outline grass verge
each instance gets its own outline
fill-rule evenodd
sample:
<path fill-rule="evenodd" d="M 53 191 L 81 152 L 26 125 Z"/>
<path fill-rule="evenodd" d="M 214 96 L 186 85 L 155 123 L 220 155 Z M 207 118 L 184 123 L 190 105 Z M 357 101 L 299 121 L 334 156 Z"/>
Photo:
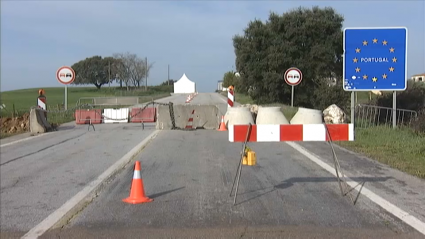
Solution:
<path fill-rule="evenodd" d="M 380 162 L 388 165 L 391 167 L 410 174 L 420 178 L 425 178 L 425 136 L 416 134 L 412 130 L 405 128 L 395 129 L 383 126 L 374 126 L 376 127 L 364 128 L 355 128 L 355 141 L 349 142 L 337 142 L 337 144 L 345 148 L 364 155 Z"/>
<path fill-rule="evenodd" d="M 351 142 L 335 142 L 339 145 L 347 149 L 364 155 L 377 161 L 385 164 L 391 167 L 417 177 L 425 179 L 425 135 L 418 135 L 408 128 L 402 128 L 394 129 L 387 126 L 374 126 L 366 128 L 355 128 L 355 141 Z M 263 106 L 281 106 L 283 113 L 289 121 L 293 118 L 298 109 L 282 104 L 277 103 Z M 249 96 L 236 93 L 235 98 L 237 103 L 244 104 L 255 104 Z M 364 103 L 369 100 L 368 95 L 364 92 L 359 92 L 358 100 Z M 223 95 L 227 96 L 227 92 L 224 92 Z"/>

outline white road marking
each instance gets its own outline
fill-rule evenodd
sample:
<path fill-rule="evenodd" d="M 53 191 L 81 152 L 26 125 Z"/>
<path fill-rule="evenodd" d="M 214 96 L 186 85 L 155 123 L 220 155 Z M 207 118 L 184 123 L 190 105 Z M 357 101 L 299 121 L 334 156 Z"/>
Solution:
<path fill-rule="evenodd" d="M 112 175 L 120 168 L 121 168 L 130 161 L 136 155 L 150 142 L 150 140 L 154 139 L 159 132 L 159 130 L 156 130 L 148 136 L 140 143 L 132 149 L 114 164 L 101 174 L 98 178 L 91 182 L 82 190 L 75 195 L 59 208 L 47 217 L 40 223 L 33 228 L 24 235 L 21 239 L 31 238 L 37 238 L 40 236 L 52 227 L 60 220 L 70 211 L 74 209 L 80 202 L 84 200 L 102 184 L 106 180 Z"/>
<path fill-rule="evenodd" d="M 418 231 L 424 235 L 425 235 L 425 223 L 401 209 L 386 200 L 365 187 L 362 187 L 360 193 L 368 198 L 375 203 L 403 221 L 404 222 Z M 330 173 L 336 177 L 335 169 L 324 162 L 316 156 L 309 152 L 301 146 L 293 142 L 284 142 L 293 148 Z M 358 182 L 356 182 L 345 175 L 341 175 L 347 179 L 347 184 L 348 184 L 357 191 L 359 191 Z"/>
<path fill-rule="evenodd" d="M 3 144 L 0 145 L 0 147 L 3 147 L 11 145 L 22 142 L 37 138 L 47 135 L 52 134 L 50 133 L 44 133 L 36 136 L 32 136 L 22 139 L 18 140 Z"/>
<path fill-rule="evenodd" d="M 223 100 L 224 95 L 223 97 L 220 93 L 216 93 L 220 95 L 217 95 L 220 97 L 217 97 L 227 104 L 228 102 L 227 103 L 228 98 L 224 99 Z M 234 103 L 236 103 L 235 101 Z"/>

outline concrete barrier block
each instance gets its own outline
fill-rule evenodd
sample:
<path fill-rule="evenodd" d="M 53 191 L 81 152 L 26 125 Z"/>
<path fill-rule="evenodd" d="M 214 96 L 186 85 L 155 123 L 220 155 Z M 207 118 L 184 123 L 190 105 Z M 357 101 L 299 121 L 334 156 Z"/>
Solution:
<path fill-rule="evenodd" d="M 256 124 L 258 125 L 262 124 L 263 125 L 268 125 L 279 124 L 277 125 L 285 124 L 289 124 L 289 122 L 281 111 L 279 107 L 260 107 L 259 106 L 256 120 Z"/>
<path fill-rule="evenodd" d="M 254 124 L 254 119 L 249 107 L 229 107 L 224 117 L 224 120 L 227 128 L 231 127 L 234 125 L 243 125 L 250 124 L 248 123 Z"/>
<path fill-rule="evenodd" d="M 293 117 L 290 122 L 292 124 L 322 124 L 323 122 L 323 114 L 320 110 L 304 108 L 300 107 L 297 112 Z"/>
<path fill-rule="evenodd" d="M 186 126 L 191 115 L 193 110 L 195 110 L 193 117 L 193 128 L 214 129 L 218 129 L 221 115 L 220 116 L 219 109 L 214 105 L 174 105 L 173 108 L 174 113 L 175 125 L 177 128 L 184 129 Z M 156 129 L 167 130 L 172 129 L 172 123 L 169 108 L 169 106 L 164 106 L 160 105 L 162 106 L 158 106 L 157 115 L 156 125 Z"/>
<path fill-rule="evenodd" d="M 33 133 L 43 133 L 51 131 L 52 129 L 51 125 L 48 123 L 45 117 L 45 112 L 43 111 L 45 110 L 33 108 L 35 109 L 31 109 L 30 114 L 30 132 Z"/>

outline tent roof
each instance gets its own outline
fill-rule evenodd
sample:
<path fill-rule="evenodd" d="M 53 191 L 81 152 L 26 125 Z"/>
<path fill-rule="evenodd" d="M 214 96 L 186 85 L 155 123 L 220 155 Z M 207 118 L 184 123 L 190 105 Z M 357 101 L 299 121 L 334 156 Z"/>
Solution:
<path fill-rule="evenodd" d="M 185 81 L 192 82 L 192 81 L 188 79 L 188 78 L 185 74 L 185 72 L 182 77 L 178 80 L 178 82 L 183 81 Z"/>

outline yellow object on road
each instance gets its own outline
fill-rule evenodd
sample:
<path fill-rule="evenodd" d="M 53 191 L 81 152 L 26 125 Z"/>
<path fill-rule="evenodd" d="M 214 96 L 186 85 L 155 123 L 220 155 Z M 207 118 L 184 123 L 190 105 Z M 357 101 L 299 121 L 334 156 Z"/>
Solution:
<path fill-rule="evenodd" d="M 247 165 L 248 163 L 247 156 L 244 156 L 243 159 L 242 165 L 243 163 L 243 165 Z"/>
<path fill-rule="evenodd" d="M 247 163 L 249 166 L 253 166 L 256 165 L 256 155 L 254 151 L 249 151 L 247 154 Z"/>

